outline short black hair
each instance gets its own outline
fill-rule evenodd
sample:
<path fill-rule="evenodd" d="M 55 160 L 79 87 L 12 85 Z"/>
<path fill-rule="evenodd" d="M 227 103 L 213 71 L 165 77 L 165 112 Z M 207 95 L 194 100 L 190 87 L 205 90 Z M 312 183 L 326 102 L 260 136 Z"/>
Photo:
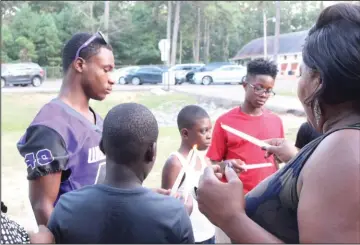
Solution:
<path fill-rule="evenodd" d="M 202 107 L 195 105 L 190 105 L 186 106 L 182 109 L 180 111 L 177 118 L 178 129 L 180 130 L 186 128 L 186 129 L 190 129 L 195 125 L 197 120 L 203 119 L 206 118 L 210 118 L 208 114 Z"/>
<path fill-rule="evenodd" d="M 247 79 L 249 76 L 264 75 L 268 75 L 275 79 L 278 71 L 276 63 L 272 61 L 263 59 L 262 58 L 258 58 L 258 59 L 251 60 L 247 65 Z"/>
<path fill-rule="evenodd" d="M 90 38 L 92 37 L 92 34 L 88 33 L 77 33 L 73 35 L 71 39 L 67 41 L 63 49 L 62 56 L 62 63 L 63 73 L 65 74 L 68 70 L 71 64 L 74 60 L 76 55 L 77 50 Z M 97 38 L 91 42 L 88 46 L 84 48 L 80 51 L 79 56 L 86 60 L 95 55 L 99 52 L 100 48 L 104 47 L 110 50 L 112 50 L 112 48 L 110 44 L 105 43 L 102 39 L 98 38 Z"/>
<path fill-rule="evenodd" d="M 320 14 L 314 26 L 310 29 L 303 48 L 303 61 L 306 66 L 309 67 L 312 73 L 319 72 L 321 81 L 321 88 L 313 95 L 306 100 L 307 104 L 313 106 L 314 101 L 324 102 L 329 105 L 338 104 L 349 101 L 360 101 L 360 43 L 360 6 L 355 4 L 347 3 L 338 3 L 324 9 Z"/>
<path fill-rule="evenodd" d="M 146 107 L 140 104 L 134 103 L 123 103 L 114 107 L 109 111 L 104 120 L 101 144 L 101 149 L 108 158 L 119 164 L 127 164 L 131 162 L 136 162 L 141 161 L 149 147 L 157 141 L 159 131 L 158 128 L 158 124 L 156 119 L 152 112 Z"/>

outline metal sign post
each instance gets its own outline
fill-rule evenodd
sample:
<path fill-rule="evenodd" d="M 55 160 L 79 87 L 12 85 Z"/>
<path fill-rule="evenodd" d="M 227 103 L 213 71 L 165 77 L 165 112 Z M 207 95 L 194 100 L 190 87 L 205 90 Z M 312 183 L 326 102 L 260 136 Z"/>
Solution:
<path fill-rule="evenodd" d="M 161 61 L 163 61 L 165 65 L 169 59 L 170 49 L 170 40 L 166 39 L 161 39 L 158 44 L 158 47 L 160 51 L 161 55 Z M 170 89 L 170 73 L 168 70 L 163 77 L 163 82 L 165 86 L 165 81 L 167 84 L 167 91 L 171 90 Z"/>

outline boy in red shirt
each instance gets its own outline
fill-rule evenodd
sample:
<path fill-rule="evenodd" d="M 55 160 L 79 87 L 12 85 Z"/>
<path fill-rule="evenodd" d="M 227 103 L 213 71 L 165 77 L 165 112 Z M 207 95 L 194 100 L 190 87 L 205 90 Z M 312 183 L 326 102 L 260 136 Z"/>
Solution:
<path fill-rule="evenodd" d="M 273 62 L 262 59 L 256 59 L 249 62 L 247 66 L 247 74 L 243 82 L 243 86 L 245 90 L 245 99 L 242 105 L 227 112 L 218 118 L 214 127 L 211 145 L 206 155 L 212 162 L 217 164 L 225 160 L 227 160 L 238 163 L 252 164 L 263 163 L 273 163 L 273 167 L 268 167 L 256 169 L 250 169 L 238 175 L 243 183 L 244 189 L 244 193 L 248 192 L 264 179 L 277 171 L 278 167 L 273 156 L 265 158 L 263 149 L 249 142 L 222 129 L 220 124 L 222 123 L 261 140 L 273 138 L 284 138 L 284 133 L 282 121 L 279 117 L 263 107 L 269 97 L 275 95 L 273 89 L 277 72 L 277 66 Z"/>

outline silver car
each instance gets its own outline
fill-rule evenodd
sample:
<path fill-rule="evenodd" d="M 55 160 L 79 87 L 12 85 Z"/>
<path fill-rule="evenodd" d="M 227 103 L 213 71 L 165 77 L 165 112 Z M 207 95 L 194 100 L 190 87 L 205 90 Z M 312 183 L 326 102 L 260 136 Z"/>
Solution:
<path fill-rule="evenodd" d="M 12 64 L 1 64 L 1 88 L 9 85 L 22 86 L 26 86 L 31 84 L 35 87 L 40 86 L 43 82 L 45 78 L 45 72 L 38 64 L 34 63 L 16 63 Z"/>

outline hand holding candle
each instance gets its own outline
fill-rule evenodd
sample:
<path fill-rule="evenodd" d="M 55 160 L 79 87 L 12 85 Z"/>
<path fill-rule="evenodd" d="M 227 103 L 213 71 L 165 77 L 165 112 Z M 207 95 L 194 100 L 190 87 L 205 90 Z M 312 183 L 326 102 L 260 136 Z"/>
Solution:
<path fill-rule="evenodd" d="M 220 180 L 223 182 L 227 182 L 225 176 L 225 170 L 226 166 L 228 166 L 232 168 L 235 172 L 239 174 L 240 173 L 244 171 L 246 171 L 245 165 L 246 167 L 246 165 L 242 160 L 238 159 L 231 159 L 221 162 L 220 165 L 221 169 L 222 177 Z"/>
<path fill-rule="evenodd" d="M 226 183 L 227 181 L 225 175 L 225 167 L 227 166 L 232 168 L 237 173 L 246 172 L 247 170 L 254 169 L 269 167 L 273 166 L 273 164 L 271 163 L 264 163 L 250 164 L 246 164 L 242 161 L 237 159 L 237 160 L 232 159 L 230 160 L 226 160 L 223 162 L 222 162 L 220 166 L 221 166 L 222 178 L 220 179 L 221 181 Z"/>
<path fill-rule="evenodd" d="M 236 173 L 240 173 L 247 170 L 246 167 L 246 163 L 243 161 L 239 159 L 227 159 L 229 160 L 225 160 L 219 164 L 223 173 L 225 172 L 225 168 L 228 163 L 229 163 L 229 166 L 233 168 Z"/>
<path fill-rule="evenodd" d="M 221 227 L 228 225 L 229 221 L 233 219 L 234 214 L 245 213 L 244 208 L 245 206 L 243 184 L 233 169 L 228 167 L 225 168 L 225 172 L 226 176 L 229 181 L 228 183 L 220 183 L 216 174 L 221 171 L 219 165 L 213 165 L 206 168 L 200 179 L 197 191 L 197 198 L 199 210 L 216 226 Z M 226 204 L 226 208 L 224 208 L 224 204 Z"/>

